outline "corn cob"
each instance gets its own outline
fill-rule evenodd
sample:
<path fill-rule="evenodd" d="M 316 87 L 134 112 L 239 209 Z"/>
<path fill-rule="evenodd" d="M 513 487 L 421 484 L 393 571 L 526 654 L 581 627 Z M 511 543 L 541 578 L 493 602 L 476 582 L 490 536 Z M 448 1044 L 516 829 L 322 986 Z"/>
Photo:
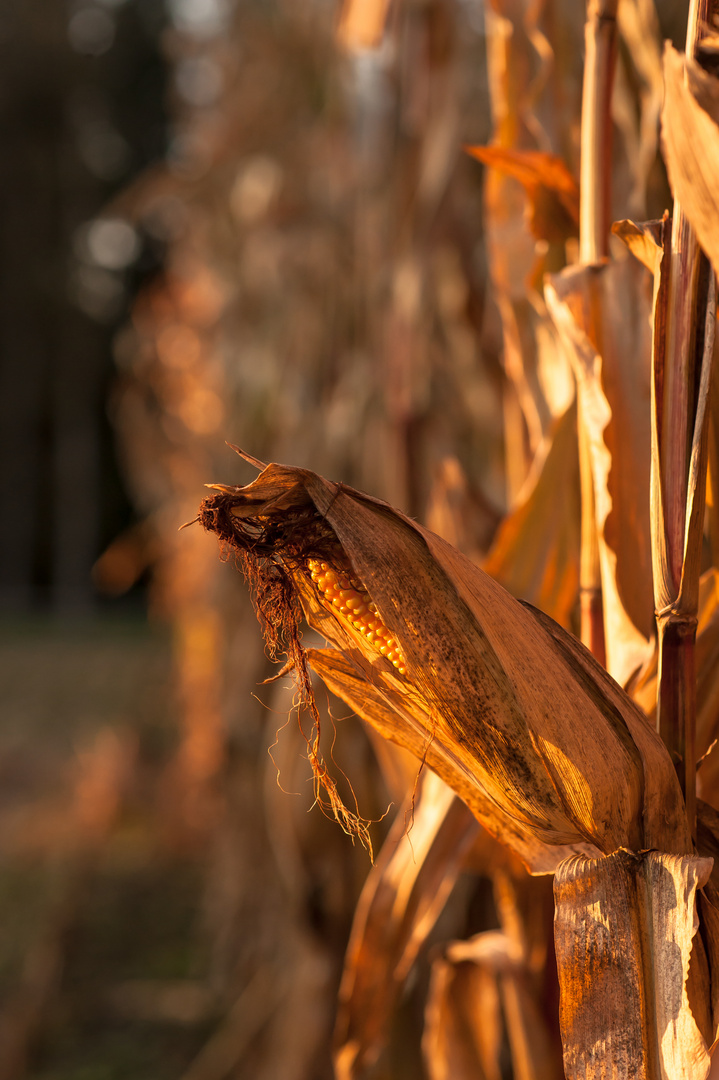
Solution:
<path fill-rule="evenodd" d="M 383 622 L 361 581 L 348 572 L 336 569 L 326 562 L 311 558 L 307 563 L 311 578 L 323 598 L 338 613 L 346 618 L 377 650 L 380 654 L 390 661 L 401 675 L 406 675 L 406 661 L 400 647 Z"/>

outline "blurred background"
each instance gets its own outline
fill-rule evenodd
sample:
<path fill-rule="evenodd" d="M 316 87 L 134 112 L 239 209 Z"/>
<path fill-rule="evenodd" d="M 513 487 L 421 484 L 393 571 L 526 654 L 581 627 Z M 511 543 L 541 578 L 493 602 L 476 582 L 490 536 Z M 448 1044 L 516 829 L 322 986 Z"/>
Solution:
<path fill-rule="evenodd" d="M 535 182 L 520 184 L 507 168 L 488 171 L 462 151 L 465 143 L 553 153 L 578 175 L 584 11 L 572 0 L 376 0 L 344 4 L 330 0 L 5 0 L 0 6 L 2 153 L 0 336 L 0 489 L 5 516 L 0 532 L 0 1080 L 223 1080 L 324 1080 L 333 1076 L 330 1051 L 344 951 L 370 858 L 312 805 L 311 776 L 288 682 L 259 686 L 272 673 L 244 583 L 198 526 L 177 532 L 195 516 L 207 482 L 248 483 L 255 472 L 224 445 L 229 439 L 260 459 L 304 466 L 387 499 L 489 565 L 501 581 L 576 629 L 579 534 L 577 445 L 557 442 L 574 395 L 535 281 L 566 261 L 576 231 Z M 656 151 L 657 63 L 662 35 L 682 39 L 686 12 L 628 2 L 616 95 L 617 217 L 661 215 L 669 194 Z M 338 721 L 335 759 L 348 774 L 379 850 L 403 790 L 395 765 L 339 703 L 328 704 Z M 422 1010 L 430 967 L 417 964 L 372 1077 L 420 1077 Z M 499 926 L 489 873 L 466 868 L 427 944 Z M 531 517 L 537 471 L 556 444 L 549 483 L 571 510 Z"/>

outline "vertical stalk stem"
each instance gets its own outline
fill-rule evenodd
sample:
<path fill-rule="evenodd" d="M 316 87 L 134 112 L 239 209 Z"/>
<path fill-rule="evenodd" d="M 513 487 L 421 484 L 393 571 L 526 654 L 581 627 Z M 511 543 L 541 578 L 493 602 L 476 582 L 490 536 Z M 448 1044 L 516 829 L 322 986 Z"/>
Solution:
<path fill-rule="evenodd" d="M 579 255 L 581 263 L 595 263 L 608 256 L 608 243 L 611 221 L 611 173 L 612 139 L 611 99 L 616 59 L 616 16 L 618 0 L 588 0 L 585 30 L 585 63 L 583 87 L 581 126 L 580 201 L 580 232 Z"/>
<path fill-rule="evenodd" d="M 580 476 L 581 510 L 580 593 L 581 640 L 600 663 L 606 667 L 606 648 L 604 628 L 602 593 L 593 481 L 587 432 L 583 419 L 581 401 L 579 401 L 577 418 Z"/>
<path fill-rule="evenodd" d="M 616 13 L 618 0 L 588 0 L 585 33 L 585 62 L 582 103 L 581 132 L 579 257 L 582 264 L 593 264 L 607 257 L 611 217 L 611 174 L 612 124 L 610 107 L 616 57 Z M 580 587 L 581 639 L 602 664 L 606 664 L 606 652 L 594 489 L 589 446 L 580 399 L 578 410 L 578 432 L 582 515 L 581 534 Z"/>
<path fill-rule="evenodd" d="M 703 340 L 697 328 L 703 325 L 709 293 L 715 286 L 695 234 L 680 205 L 675 198 L 669 256 L 665 316 L 665 337 L 661 383 L 661 401 L 655 401 L 654 407 L 661 410 L 662 419 L 658 445 L 653 451 L 659 453 L 666 550 L 663 590 L 679 601 L 680 593 L 690 593 L 682 579 L 685 568 L 689 469 L 697 406 L 697 377 L 702 363 Z M 685 798 L 689 828 L 695 833 L 696 809 L 696 758 L 695 735 L 696 713 L 696 667 L 695 650 L 697 614 L 685 601 L 669 606 L 657 614 L 659 657 L 657 709 L 657 729 L 673 759 Z M 690 0 L 686 45 L 687 56 L 694 56 L 703 23 L 709 22 L 714 0 Z"/>
<path fill-rule="evenodd" d="M 694 390 L 695 382 L 695 326 L 697 314 L 697 296 L 698 276 L 701 253 L 696 237 L 679 204 L 675 201 L 672 228 L 667 301 L 666 340 L 664 380 L 664 419 L 661 452 L 663 463 L 664 504 L 668 509 L 666 518 L 667 552 L 674 591 L 679 593 L 684 553 L 688 467 L 696 402 Z"/>
<path fill-rule="evenodd" d="M 658 620 L 659 646 L 659 692 L 657 704 L 657 724 L 659 732 L 673 758 L 679 781 L 683 790 L 690 829 L 694 835 L 696 815 L 696 785 L 695 781 L 696 761 L 695 728 L 696 706 L 696 661 L 695 656 L 696 618 L 682 619 L 671 614 L 665 619 Z"/>

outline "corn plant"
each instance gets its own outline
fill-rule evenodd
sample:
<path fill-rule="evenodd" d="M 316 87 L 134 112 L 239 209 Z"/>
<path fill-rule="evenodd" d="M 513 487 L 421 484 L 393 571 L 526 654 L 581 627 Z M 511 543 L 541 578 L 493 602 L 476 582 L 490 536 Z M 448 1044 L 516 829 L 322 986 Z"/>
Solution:
<path fill-rule="evenodd" d="M 346 806 L 324 751 L 313 673 L 384 739 L 411 753 L 415 766 L 406 767 L 406 815 L 413 815 L 418 857 L 410 861 L 397 843 L 408 821 L 401 812 L 369 878 L 358 909 L 340 994 L 335 1060 L 338 1078 L 361 1077 L 375 1061 L 386 1037 L 386 1016 L 457 875 L 469 858 L 492 868 L 503 931 L 452 945 L 434 965 L 423 1045 L 431 1078 L 500 1077 L 501 1013 L 516 1077 L 700 1078 L 709 1076 L 719 1025 L 719 896 L 713 858 L 719 847 L 716 789 L 718 555 L 716 394 L 711 394 L 719 246 L 719 84 L 711 2 L 691 0 L 685 56 L 668 46 L 664 55 L 663 151 L 674 196 L 672 213 L 655 222 L 611 221 L 610 107 L 617 51 L 617 24 L 625 19 L 625 43 L 646 5 L 590 0 L 587 10 L 579 188 L 564 164 L 550 155 L 498 145 L 471 151 L 500 177 L 518 177 L 526 188 L 545 255 L 540 278 L 541 326 L 561 372 L 572 372 L 574 389 L 554 418 L 536 415 L 537 446 L 551 426 L 554 452 L 542 460 L 547 485 L 563 455 L 578 460 L 581 485 L 581 558 L 578 578 L 579 638 L 506 588 L 508 539 L 480 566 L 445 540 L 381 500 L 305 469 L 247 459 L 261 474 L 245 487 L 213 483 L 198 518 L 236 558 L 250 583 L 270 654 L 293 673 L 313 725 L 306 738 L 318 803 L 371 849 L 370 830 L 358 806 Z M 541 978 L 550 967 L 545 929 L 532 922 L 543 901 L 521 869 L 553 877 L 554 929 L 563 1067 L 541 999 Z M 505 356 L 520 396 L 530 377 L 517 344 L 518 308 L 508 293 L 500 299 Z M 531 546 L 534 500 L 506 520 L 504 537 L 523 529 Z M 553 613 L 563 620 L 568 609 L 566 580 L 557 573 Z M 325 649 L 302 644 L 303 622 L 326 642 Z M 341 31 L 348 36 L 362 4 L 347 5 Z M 567 239 L 577 233 L 576 262 L 567 262 Z"/>

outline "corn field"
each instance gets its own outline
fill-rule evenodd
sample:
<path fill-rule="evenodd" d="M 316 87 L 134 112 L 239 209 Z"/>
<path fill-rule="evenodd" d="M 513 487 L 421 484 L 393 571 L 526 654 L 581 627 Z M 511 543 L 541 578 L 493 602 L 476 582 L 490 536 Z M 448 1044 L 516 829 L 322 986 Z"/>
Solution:
<path fill-rule="evenodd" d="M 165 238 L 165 271 L 141 293 L 117 348 L 121 371 L 113 405 L 127 471 L 155 553 L 153 610 L 172 625 L 181 739 L 163 781 L 163 809 L 171 842 L 205 849 L 210 982 L 223 1014 L 184 1077 L 193 1080 L 249 1075 L 270 1080 L 505 1080 L 710 1078 L 719 1024 L 719 624 L 719 399 L 713 365 L 719 264 L 719 14 L 710 0 L 675 5 L 647 0 L 397 0 L 229 5 L 215 34 L 175 36 L 168 45 L 173 63 L 216 79 L 206 99 L 175 104 L 178 133 L 168 168 L 149 174 L 118 200 L 117 211 Z"/>

